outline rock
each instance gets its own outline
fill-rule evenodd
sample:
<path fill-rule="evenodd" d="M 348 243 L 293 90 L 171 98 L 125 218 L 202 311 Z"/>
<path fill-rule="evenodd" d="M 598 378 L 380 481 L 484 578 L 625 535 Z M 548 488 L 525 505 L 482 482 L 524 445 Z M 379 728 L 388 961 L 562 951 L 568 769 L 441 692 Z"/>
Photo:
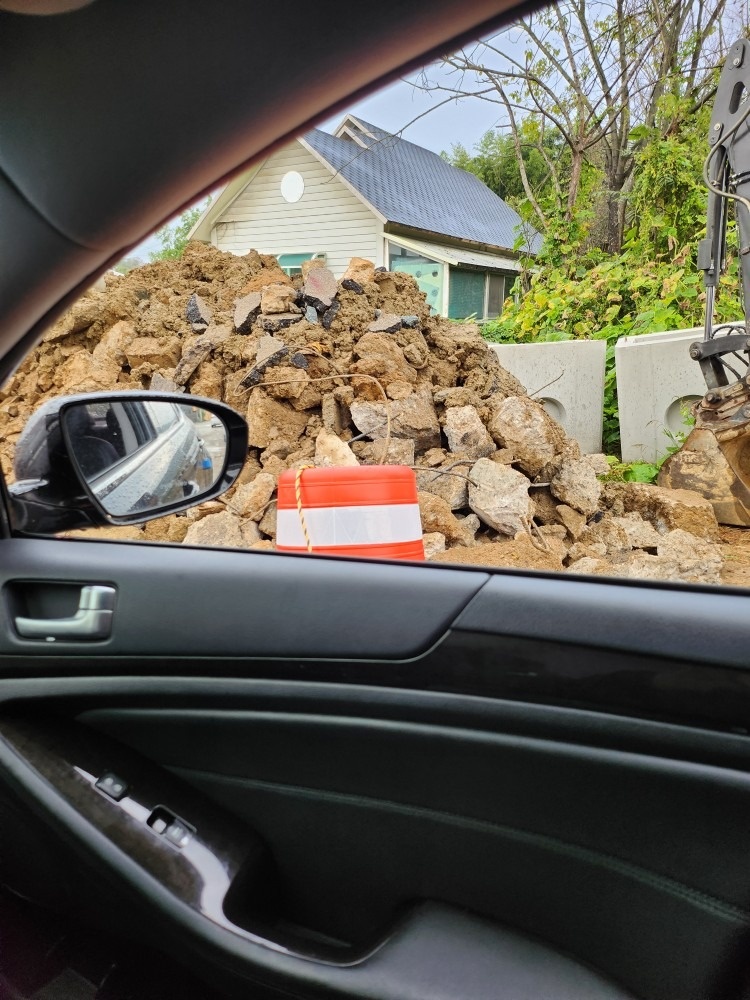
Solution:
<path fill-rule="evenodd" d="M 483 522 L 502 534 L 513 536 L 524 528 L 524 521 L 529 522 L 533 515 L 532 501 L 529 496 L 529 484 L 527 478 L 521 473 L 507 466 L 499 465 L 486 458 L 481 458 L 474 465 L 468 474 L 473 483 L 469 488 L 468 498 L 470 507 Z"/>
<path fill-rule="evenodd" d="M 315 324 L 319 322 L 317 310 L 311 305 L 307 305 L 305 309 L 304 317 L 308 323 Z"/>
<path fill-rule="evenodd" d="M 304 432 L 307 424 L 307 417 L 305 413 L 296 411 L 282 403 L 269 397 L 261 388 L 254 388 L 248 401 L 246 415 L 249 433 L 249 446 L 266 449 L 272 441 L 279 439 L 296 442 Z"/>
<path fill-rule="evenodd" d="M 497 444 L 512 450 L 522 470 L 533 478 L 538 476 L 543 467 L 559 453 L 565 441 L 565 433 L 562 427 L 548 415 L 541 404 L 526 396 L 511 396 L 492 404 L 492 414 L 488 424 L 488 429 Z"/>
<path fill-rule="evenodd" d="M 261 299 L 260 310 L 264 315 L 275 314 L 300 314 L 301 310 L 296 306 L 297 291 L 291 286 L 279 283 L 266 286 L 261 291 Z"/>
<path fill-rule="evenodd" d="M 448 388 L 436 388 L 433 392 L 433 398 L 436 404 L 441 404 L 446 407 L 474 406 L 477 410 L 483 406 L 483 402 L 477 393 L 464 387 L 452 387 Z"/>
<path fill-rule="evenodd" d="M 631 547 L 628 535 L 624 528 L 613 519 L 606 518 L 587 526 L 580 535 L 580 545 L 591 546 L 596 544 L 604 546 L 606 555 L 614 555 L 630 551 Z"/>
<path fill-rule="evenodd" d="M 481 420 L 477 411 L 473 406 L 456 406 L 448 409 L 446 413 L 444 428 L 450 450 L 454 453 L 459 453 L 473 459 L 477 459 L 488 456 L 495 451 L 494 443 Z"/>
<path fill-rule="evenodd" d="M 387 454 L 383 455 L 384 438 L 373 442 L 357 441 L 350 447 L 362 464 L 380 464 L 413 466 L 415 462 L 415 450 L 413 441 L 399 438 L 391 438 L 388 449 Z"/>
<path fill-rule="evenodd" d="M 552 495 L 548 487 L 532 488 L 530 494 L 533 505 L 534 518 L 535 522 L 541 525 L 556 525 L 560 526 L 560 519 L 558 511 L 558 502 Z M 563 535 L 566 534 L 565 528 L 563 528 Z"/>
<path fill-rule="evenodd" d="M 232 510 L 242 517 L 258 521 L 262 519 L 265 509 L 271 498 L 276 488 L 276 481 L 275 476 L 262 472 L 256 475 L 254 480 L 237 488 L 230 501 Z"/>
<path fill-rule="evenodd" d="M 269 315 L 262 315 L 260 318 L 260 327 L 267 333 L 272 334 L 282 329 L 286 329 L 302 320 L 302 316 L 298 313 L 289 312 Z"/>
<path fill-rule="evenodd" d="M 320 467 L 351 467 L 360 465 L 357 458 L 347 444 L 334 434 L 324 428 L 318 434 L 315 441 L 315 466 Z"/>
<path fill-rule="evenodd" d="M 557 505 L 557 511 L 558 517 L 567 530 L 574 541 L 578 540 L 586 526 L 586 517 L 578 511 L 567 505 Z"/>
<path fill-rule="evenodd" d="M 261 292 L 252 292 L 235 300 L 234 317 L 234 327 L 237 333 L 244 334 L 250 332 L 252 325 L 260 310 L 261 304 Z"/>
<path fill-rule="evenodd" d="M 151 391 L 166 393 L 169 392 L 185 392 L 184 386 L 180 386 L 172 379 L 166 378 L 157 372 L 152 375 L 150 386 Z"/>
<path fill-rule="evenodd" d="M 361 286 L 370 283 L 374 280 L 375 269 L 373 263 L 366 259 L 358 257 L 353 257 L 342 277 L 342 286 L 345 281 L 353 281 L 357 283 Z"/>
<path fill-rule="evenodd" d="M 291 363 L 294 367 L 305 370 L 309 369 L 309 361 L 307 356 L 301 352 L 296 352 L 291 358 Z"/>
<path fill-rule="evenodd" d="M 240 386 L 245 388 L 259 384 L 266 370 L 280 361 L 289 353 L 289 348 L 280 340 L 270 335 L 260 336 L 257 349 L 255 365 L 240 382 Z"/>
<path fill-rule="evenodd" d="M 610 472 L 610 466 L 605 455 L 602 453 L 592 453 L 584 456 L 594 472 L 597 476 L 606 475 Z"/>
<path fill-rule="evenodd" d="M 320 267 L 310 270 L 306 275 L 303 293 L 305 301 L 321 312 L 329 310 L 338 292 L 338 284 L 332 272 L 326 267 Z"/>
<path fill-rule="evenodd" d="M 387 389 L 394 383 L 405 383 L 408 388 L 407 396 L 411 393 L 413 386 L 417 379 L 416 371 L 405 360 L 403 351 L 394 339 L 382 333 L 368 333 L 360 338 L 354 348 L 354 353 L 357 359 L 351 367 L 352 372 L 364 374 L 377 378 L 383 387 Z M 368 385 L 355 383 L 358 391 L 365 398 L 377 401 L 382 398 L 378 389 L 372 382 Z"/>
<path fill-rule="evenodd" d="M 401 317 L 401 322 L 404 327 L 409 328 L 417 328 L 420 324 L 420 318 L 416 315 L 407 315 Z"/>
<path fill-rule="evenodd" d="M 670 490 L 651 484 L 627 482 L 623 483 L 610 483 L 606 485 L 605 500 L 609 506 L 616 504 L 622 507 L 622 513 L 638 513 L 645 520 L 650 522 L 661 536 L 674 529 L 682 529 L 699 537 L 711 539 L 718 537 L 718 526 L 711 502 L 697 493 L 686 490 Z"/>
<path fill-rule="evenodd" d="M 439 467 L 433 471 L 421 471 L 416 473 L 418 489 L 429 492 L 442 498 L 449 506 L 452 511 L 468 507 L 468 480 L 460 476 L 447 473 L 441 475 Z M 451 469 L 450 473 L 458 473 L 467 476 L 470 465 Z"/>
<path fill-rule="evenodd" d="M 594 557 L 584 556 L 569 565 L 566 571 L 568 573 L 584 576 L 599 575 L 611 575 L 612 571 L 611 565 L 600 559 Z"/>
<path fill-rule="evenodd" d="M 178 363 L 182 348 L 180 338 L 171 336 L 158 338 L 146 337 L 136 338 L 130 342 L 125 350 L 128 365 L 133 369 L 145 363 L 159 369 L 174 367 Z"/>
<path fill-rule="evenodd" d="M 189 323 L 201 325 L 207 327 L 211 325 L 213 318 L 213 312 L 206 302 L 196 293 L 189 297 L 186 309 L 186 318 Z"/>
<path fill-rule="evenodd" d="M 635 549 L 657 549 L 662 537 L 651 524 L 634 511 L 620 517 L 610 517 L 610 522 L 619 526 L 625 533 L 631 547 Z"/>
<path fill-rule="evenodd" d="M 481 520 L 473 513 L 459 518 L 459 521 L 467 535 L 475 542 L 475 537 L 481 527 Z"/>
<path fill-rule="evenodd" d="M 449 541 L 461 545 L 468 546 L 472 544 L 474 536 L 470 528 L 468 529 L 454 516 L 446 502 L 439 497 L 429 493 L 418 493 L 418 497 L 423 531 L 427 533 L 439 532 Z"/>
<path fill-rule="evenodd" d="M 275 539 L 277 531 L 277 508 L 274 502 L 267 509 L 259 523 L 259 529 L 262 534 Z"/>
<path fill-rule="evenodd" d="M 240 529 L 242 540 L 243 547 L 250 548 L 261 542 L 261 534 L 257 523 L 251 520 L 246 520 L 241 522 Z"/>
<path fill-rule="evenodd" d="M 441 448 L 431 448 L 426 451 L 422 457 L 420 465 L 435 468 L 441 465 L 447 460 L 448 456 L 447 452 Z"/>
<path fill-rule="evenodd" d="M 550 487 L 552 494 L 565 504 L 587 516 L 593 514 L 598 508 L 602 490 L 602 486 L 591 466 L 584 458 L 578 458 L 565 463 L 551 482 Z"/>
<path fill-rule="evenodd" d="M 440 428 L 429 387 L 424 387 L 404 400 L 395 401 L 390 404 L 392 436 L 412 439 L 416 449 L 422 451 L 439 445 L 440 437 Z M 384 403 L 379 403 L 355 400 L 351 406 L 351 417 L 358 430 L 372 438 L 384 438 L 386 431 L 386 413 Z"/>
<path fill-rule="evenodd" d="M 186 350 L 175 369 L 174 380 L 178 385 L 185 385 L 202 361 L 218 346 L 229 338 L 231 331 L 228 326 L 210 326 L 204 334 L 200 335 L 192 346 Z"/>
<path fill-rule="evenodd" d="M 243 541 L 240 518 L 234 514 L 226 511 L 221 513 L 210 514 L 191 525 L 186 534 L 182 544 L 189 545 L 238 548 L 243 547 Z"/>
<path fill-rule="evenodd" d="M 125 350 L 137 337 L 134 325 L 130 321 L 121 320 L 107 330 L 93 349 L 92 355 L 97 361 L 101 360 L 114 359 L 120 364 L 124 364 L 126 360 Z"/>
<path fill-rule="evenodd" d="M 721 583 L 721 572 L 723 565 L 723 558 L 718 546 L 703 538 L 699 538 L 681 529 L 674 529 L 661 539 L 657 548 L 657 558 L 671 562 L 669 578 L 683 580 L 687 582 L 717 584 Z"/>
<path fill-rule="evenodd" d="M 423 542 L 426 560 L 432 559 L 436 554 L 446 551 L 446 538 L 441 532 L 428 532 L 423 535 Z"/>
<path fill-rule="evenodd" d="M 338 313 L 340 310 L 340 304 L 338 300 L 335 300 L 327 310 L 323 314 L 320 321 L 324 329 L 329 330 Z"/>
<path fill-rule="evenodd" d="M 357 282 L 352 279 L 344 278 L 341 282 L 341 288 L 347 290 L 348 290 L 360 295 L 364 293 L 363 287 Z"/>
<path fill-rule="evenodd" d="M 325 260 L 321 258 L 315 258 L 301 262 L 301 271 L 303 279 L 306 280 L 311 271 L 321 268 L 326 268 Z"/>
<path fill-rule="evenodd" d="M 367 328 L 368 332 L 379 333 L 394 333 L 401 329 L 402 324 L 401 317 L 393 314 L 382 313 L 379 317 L 369 324 Z"/>

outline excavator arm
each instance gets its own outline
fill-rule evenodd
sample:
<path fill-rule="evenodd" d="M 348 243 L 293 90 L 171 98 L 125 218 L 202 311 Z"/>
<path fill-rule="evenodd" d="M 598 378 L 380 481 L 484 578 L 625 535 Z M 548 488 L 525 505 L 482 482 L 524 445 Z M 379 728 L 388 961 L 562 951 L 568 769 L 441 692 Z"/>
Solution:
<path fill-rule="evenodd" d="M 731 47 L 719 81 L 709 133 L 710 151 L 704 166 L 704 179 L 709 189 L 707 234 L 698 247 L 698 268 L 703 271 L 706 300 L 704 338 L 690 346 L 690 354 L 700 365 L 708 390 L 695 409 L 696 429 L 710 431 L 737 479 L 731 490 L 745 510 L 750 524 L 750 309 L 750 41 L 740 40 Z M 727 221 L 730 200 L 735 202 L 744 320 L 714 327 L 715 300 L 720 276 L 726 267 Z"/>

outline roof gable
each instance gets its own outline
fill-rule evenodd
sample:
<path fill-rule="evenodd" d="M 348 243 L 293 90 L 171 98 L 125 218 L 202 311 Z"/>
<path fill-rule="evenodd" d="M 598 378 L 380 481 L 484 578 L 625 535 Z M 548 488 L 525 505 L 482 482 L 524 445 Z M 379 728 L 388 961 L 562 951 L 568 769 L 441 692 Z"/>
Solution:
<path fill-rule="evenodd" d="M 303 140 L 368 203 L 389 222 L 411 228 L 496 247 L 512 249 L 523 222 L 518 214 L 474 175 L 451 165 L 434 153 L 349 115 L 333 135 L 314 129 L 304 135 Z M 537 250 L 541 241 L 539 234 L 529 226 L 531 249 Z"/>

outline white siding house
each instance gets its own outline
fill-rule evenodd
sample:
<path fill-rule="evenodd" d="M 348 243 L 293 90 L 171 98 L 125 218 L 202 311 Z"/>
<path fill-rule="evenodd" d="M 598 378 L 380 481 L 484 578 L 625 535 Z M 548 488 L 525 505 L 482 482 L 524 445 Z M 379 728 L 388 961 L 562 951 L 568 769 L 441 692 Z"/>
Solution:
<path fill-rule="evenodd" d="M 377 266 L 382 263 L 382 222 L 324 165 L 299 143 L 296 142 L 270 156 L 252 180 L 212 227 L 210 241 L 221 250 L 243 255 L 251 248 L 265 254 L 279 255 L 320 253 L 325 255 L 327 265 L 339 278 L 354 255 L 372 260 Z M 304 189 L 299 201 L 289 202 L 282 194 L 281 185 L 283 177 L 295 172 L 302 178 Z"/>
<path fill-rule="evenodd" d="M 534 230 L 524 225 L 515 211 L 473 175 L 452 166 L 435 154 L 348 115 L 333 135 L 313 129 L 227 185 L 197 222 L 190 235 L 231 253 L 246 254 L 250 249 L 276 256 L 289 273 L 295 273 L 304 258 L 322 257 L 335 276 L 340 278 L 352 257 L 363 257 L 380 266 L 413 274 L 434 311 L 454 318 L 498 316 L 520 268 L 515 246 L 520 233 L 528 250 L 536 251 L 540 238 Z"/>

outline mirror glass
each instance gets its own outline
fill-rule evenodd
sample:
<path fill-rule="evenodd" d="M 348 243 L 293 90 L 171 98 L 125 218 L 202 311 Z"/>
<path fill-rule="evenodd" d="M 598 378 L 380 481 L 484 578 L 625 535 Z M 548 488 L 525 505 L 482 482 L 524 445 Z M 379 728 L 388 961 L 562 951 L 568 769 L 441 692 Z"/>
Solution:
<path fill-rule="evenodd" d="M 72 405 L 64 411 L 62 418 L 71 454 L 82 477 L 97 500 L 109 515 L 122 516 L 156 510 L 190 498 L 198 499 L 213 486 L 223 471 L 227 452 L 227 433 L 223 420 L 209 411 L 186 403 L 111 398 Z"/>

